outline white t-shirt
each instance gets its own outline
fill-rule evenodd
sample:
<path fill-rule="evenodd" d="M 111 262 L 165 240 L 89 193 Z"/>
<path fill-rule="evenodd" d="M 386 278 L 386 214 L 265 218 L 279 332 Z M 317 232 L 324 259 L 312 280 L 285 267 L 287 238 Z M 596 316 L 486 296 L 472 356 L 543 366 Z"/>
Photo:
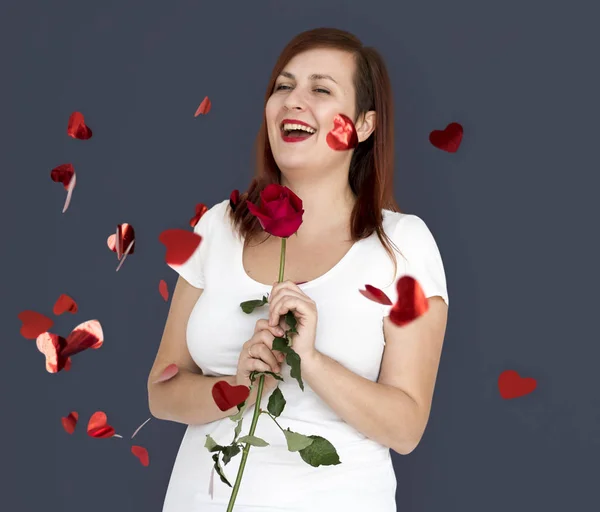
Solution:
<path fill-rule="evenodd" d="M 283 362 L 281 373 L 284 381 L 278 383 L 287 404 L 277 421 L 282 428 L 306 435 L 321 435 L 333 444 L 341 460 L 339 465 L 311 467 L 295 452 L 289 452 L 283 432 L 267 414 L 260 414 L 255 434 L 269 443 L 268 447 L 251 447 L 234 508 L 236 512 L 273 512 L 277 511 L 326 512 L 341 510 L 348 512 L 396 512 L 396 479 L 389 449 L 366 437 L 340 418 L 304 381 L 304 392 L 300 389 L 297 381 L 289 376 L 290 367 Z M 397 254 L 398 272 L 393 276 L 393 263 L 375 233 L 353 245 L 340 262 L 322 276 L 298 286 L 317 303 L 319 316 L 315 348 L 362 377 L 374 381 L 378 380 L 384 347 L 383 319 L 392 308 L 366 299 L 358 290 L 369 284 L 382 289 L 394 303 L 397 299 L 395 284 L 399 277 L 408 273 L 418 280 L 427 297 L 439 295 L 448 303 L 445 274 L 440 253 L 430 230 L 419 216 L 383 210 L 385 231 L 405 257 Z M 184 265 L 173 267 L 186 281 L 204 291 L 192 311 L 187 327 L 187 346 L 192 357 L 205 376 L 235 375 L 241 346 L 251 337 L 257 320 L 268 317 L 268 303 L 246 315 L 238 304 L 269 294 L 272 287 L 255 281 L 245 273 L 242 261 L 243 241 L 234 230 L 229 218 L 229 203 L 227 199 L 211 207 L 201 218 L 193 230 L 204 238 L 197 250 Z M 162 512 L 225 512 L 232 490 L 214 473 L 214 496 L 209 496 L 209 482 L 214 464 L 211 453 L 204 447 L 207 433 L 220 445 L 229 445 L 233 439 L 236 423 L 226 418 L 208 424 L 188 426 L 175 461 Z M 228 480 L 233 487 L 242 456 L 240 452 L 225 467 L 219 459 Z M 246 408 L 240 436 L 248 434 L 254 410 L 253 406 Z M 261 408 L 267 408 L 270 393 L 262 393 Z"/>

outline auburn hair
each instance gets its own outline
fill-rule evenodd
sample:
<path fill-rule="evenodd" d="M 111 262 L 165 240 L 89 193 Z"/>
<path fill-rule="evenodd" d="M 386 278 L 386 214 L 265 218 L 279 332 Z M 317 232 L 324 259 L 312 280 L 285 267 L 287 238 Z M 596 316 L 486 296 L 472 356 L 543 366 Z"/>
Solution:
<path fill-rule="evenodd" d="M 363 114 L 371 110 L 376 111 L 374 132 L 353 150 L 349 171 L 349 184 L 356 200 L 351 216 L 351 237 L 354 242 L 368 237 L 375 231 L 384 248 L 394 263 L 394 276 L 397 271 L 397 262 L 391 246 L 397 247 L 384 231 L 382 208 L 402 213 L 393 196 L 394 153 L 393 101 L 389 75 L 382 57 L 376 49 L 364 46 L 358 38 L 349 32 L 333 28 L 318 28 L 300 33 L 289 42 L 280 55 L 271 73 L 264 100 L 265 106 L 273 92 L 275 82 L 287 63 L 296 55 L 308 50 L 319 48 L 331 48 L 345 51 L 354 55 L 355 69 L 353 80 L 356 98 L 354 123 Z M 274 159 L 269 141 L 265 114 L 255 144 L 255 174 L 247 190 L 240 194 L 236 208 L 229 210 L 230 219 L 239 236 L 244 237 L 246 244 L 264 232 L 258 220 L 248 209 L 246 200 L 258 205 L 260 201 L 260 192 L 271 183 L 280 183 L 281 172 Z"/>

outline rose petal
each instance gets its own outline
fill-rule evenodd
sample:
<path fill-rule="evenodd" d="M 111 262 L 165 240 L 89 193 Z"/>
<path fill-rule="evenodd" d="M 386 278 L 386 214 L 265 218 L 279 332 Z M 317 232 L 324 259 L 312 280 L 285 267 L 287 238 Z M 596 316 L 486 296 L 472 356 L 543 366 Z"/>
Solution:
<path fill-rule="evenodd" d="M 27 339 L 36 339 L 40 334 L 49 330 L 53 325 L 53 320 L 42 314 L 31 310 L 24 310 L 17 315 L 18 317 L 23 323 L 20 329 L 21 335 Z"/>
<path fill-rule="evenodd" d="M 96 411 L 90 418 L 87 428 L 87 432 L 90 437 L 97 438 L 109 438 L 114 436 L 115 432 L 114 428 L 107 423 L 107 415 L 102 411 Z"/>
<path fill-rule="evenodd" d="M 178 366 L 174 363 L 172 363 L 165 368 L 161 374 L 154 382 L 154 383 L 158 383 L 163 382 L 169 380 L 175 376 L 178 372 Z"/>
<path fill-rule="evenodd" d="M 78 413 L 72 410 L 67 417 L 62 417 L 61 419 L 64 430 L 69 434 L 73 434 L 78 420 Z"/>
<path fill-rule="evenodd" d="M 138 458 L 143 466 L 147 467 L 149 464 L 149 456 L 147 450 L 141 446 L 133 445 L 131 448 L 131 452 Z"/>
<path fill-rule="evenodd" d="M 202 203 L 198 203 L 195 208 L 195 215 L 190 220 L 190 225 L 193 229 L 195 227 L 202 216 L 208 211 L 208 207 L 206 205 Z"/>
<path fill-rule="evenodd" d="M 499 375 L 498 382 L 498 386 L 500 394 L 503 399 L 511 399 L 520 397 L 528 394 L 534 391 L 537 386 L 537 381 L 532 377 L 522 378 L 515 370 L 506 370 Z"/>
<path fill-rule="evenodd" d="M 58 298 L 54 305 L 53 309 L 53 313 L 58 316 L 66 312 L 69 312 L 73 314 L 77 313 L 78 309 L 78 306 L 74 300 L 69 296 L 65 294 L 61 294 Z"/>
<path fill-rule="evenodd" d="M 195 113 L 194 117 L 196 117 L 201 114 L 206 114 L 210 111 L 211 107 L 211 103 L 208 97 L 209 96 L 206 96 L 201 103 Z"/>
<path fill-rule="evenodd" d="M 327 143 L 333 150 L 340 151 L 355 149 L 358 145 L 358 136 L 353 122 L 350 118 L 343 114 L 337 114 L 334 118 L 334 128 L 327 134 L 326 141 Z"/>
<path fill-rule="evenodd" d="M 380 304 L 387 305 L 391 305 L 393 304 L 391 300 L 382 290 L 371 285 L 367 284 L 365 286 L 366 290 L 359 290 L 362 295 L 371 300 Z"/>
<path fill-rule="evenodd" d="M 165 280 L 160 280 L 159 285 L 159 292 L 165 302 L 168 301 L 169 295 L 167 284 Z"/>
<path fill-rule="evenodd" d="M 454 154 L 460 146 L 463 135 L 463 127 L 458 123 L 455 122 L 448 124 L 444 130 L 433 130 L 429 135 L 429 140 L 432 145 L 437 148 Z"/>
<path fill-rule="evenodd" d="M 92 137 L 92 132 L 90 128 L 86 126 L 83 114 L 79 112 L 73 112 L 70 117 L 68 122 L 67 133 L 70 137 L 82 140 L 86 140 Z"/>
<path fill-rule="evenodd" d="M 191 231 L 180 229 L 170 229 L 162 232 L 159 236 L 159 241 L 165 245 L 167 249 L 165 257 L 165 262 L 169 265 L 174 265 L 176 266 L 184 264 L 195 252 L 202 240 L 201 236 Z"/>
<path fill-rule="evenodd" d="M 429 306 L 428 301 L 419 283 L 412 277 L 407 275 L 399 278 L 396 284 L 398 299 L 391 310 L 389 316 L 390 320 L 396 325 L 401 327 L 413 321 L 422 315 L 427 311 Z"/>
<path fill-rule="evenodd" d="M 212 395 L 215 402 L 221 411 L 226 411 L 240 404 L 246 400 L 250 393 L 249 387 L 242 385 L 232 386 L 226 381 L 218 381 L 212 388 Z"/>
<path fill-rule="evenodd" d="M 103 343 L 103 330 L 98 320 L 89 320 L 78 325 L 69 335 L 66 340 L 66 346 L 61 352 L 61 356 L 65 358 L 69 357 L 89 348 L 93 349 L 97 349 L 101 347 Z"/>

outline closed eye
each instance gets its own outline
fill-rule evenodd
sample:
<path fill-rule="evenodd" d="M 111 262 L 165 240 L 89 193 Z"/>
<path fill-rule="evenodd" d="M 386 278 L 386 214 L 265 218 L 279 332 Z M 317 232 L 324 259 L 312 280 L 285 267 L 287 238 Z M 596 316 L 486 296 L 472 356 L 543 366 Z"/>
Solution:
<path fill-rule="evenodd" d="M 280 84 L 280 85 L 276 87 L 276 90 L 290 89 L 292 87 L 282 84 Z M 321 88 L 317 88 L 313 90 L 316 91 L 318 91 L 330 95 L 328 94 L 332 94 L 329 91 Z"/>

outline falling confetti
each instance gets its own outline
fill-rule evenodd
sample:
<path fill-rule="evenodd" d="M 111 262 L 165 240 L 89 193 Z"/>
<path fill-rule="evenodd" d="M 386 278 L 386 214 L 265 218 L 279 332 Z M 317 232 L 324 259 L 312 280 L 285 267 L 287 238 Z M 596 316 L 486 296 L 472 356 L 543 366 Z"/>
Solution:
<path fill-rule="evenodd" d="M 66 312 L 69 312 L 73 314 L 77 313 L 78 307 L 75 301 L 69 296 L 65 294 L 61 294 L 54 305 L 53 309 L 53 313 L 58 316 Z"/>
<path fill-rule="evenodd" d="M 239 202 L 240 193 L 238 189 L 236 189 L 231 192 L 229 200 L 229 204 L 231 209 L 235 212 L 237 206 Z"/>
<path fill-rule="evenodd" d="M 184 264 L 195 252 L 202 240 L 201 236 L 191 231 L 180 229 L 170 229 L 162 232 L 159 236 L 159 241 L 165 245 L 167 249 L 165 257 L 165 262 L 169 265 L 179 266 Z"/>
<path fill-rule="evenodd" d="M 136 456 L 140 461 L 143 466 L 147 467 L 149 464 L 149 458 L 148 451 L 144 448 L 140 446 L 134 445 L 131 448 L 131 450 L 132 454 Z"/>
<path fill-rule="evenodd" d="M 26 310 L 19 313 L 17 316 L 23 323 L 20 330 L 20 334 L 27 339 L 36 339 L 41 334 L 49 330 L 54 324 L 53 320 L 42 314 L 31 310 Z"/>
<path fill-rule="evenodd" d="M 68 122 L 67 133 L 70 137 L 77 139 L 84 140 L 90 139 L 92 136 L 92 132 L 90 128 L 86 126 L 83 114 L 79 112 L 73 112 L 70 117 Z"/>
<path fill-rule="evenodd" d="M 358 138 L 354 124 L 351 119 L 343 114 L 337 114 L 334 118 L 334 128 L 327 134 L 326 141 L 329 146 L 334 150 L 341 151 L 353 149 L 358 146 Z"/>
<path fill-rule="evenodd" d="M 216 383 L 212 388 L 212 395 L 215 402 L 221 411 L 226 411 L 245 401 L 248 397 L 250 392 L 249 387 L 243 385 L 231 386 L 227 381 L 223 380 Z"/>
<path fill-rule="evenodd" d="M 96 411 L 90 418 L 87 428 L 87 432 L 90 437 L 97 438 L 106 438 L 115 437 L 115 431 L 113 427 L 108 424 L 107 419 L 107 415 L 102 411 Z"/>
<path fill-rule="evenodd" d="M 167 284 L 165 280 L 161 280 L 159 283 L 159 292 L 165 302 L 168 301 L 169 295 Z"/>
<path fill-rule="evenodd" d="M 523 378 L 515 370 L 506 370 L 499 375 L 498 382 L 498 386 L 500 394 L 503 399 L 514 399 L 528 394 L 534 391 L 537 386 L 537 381 L 533 378 L 529 377 Z"/>
<path fill-rule="evenodd" d="M 72 164 L 69 163 L 63 164 L 51 170 L 51 179 L 55 182 L 62 183 L 67 192 L 67 196 L 63 208 L 62 213 L 65 213 L 70 203 L 72 195 L 76 182 L 76 176 L 74 168 Z"/>
<path fill-rule="evenodd" d="M 135 430 L 131 437 L 132 440 L 142 428 L 145 425 L 153 418 L 151 417 L 150 417 Z"/>
<path fill-rule="evenodd" d="M 64 430 L 69 434 L 73 434 L 79 417 L 78 413 L 72 410 L 67 417 L 62 417 L 61 419 Z"/>
<path fill-rule="evenodd" d="M 385 293 L 380 289 L 368 284 L 365 285 L 365 290 L 359 290 L 362 295 L 371 300 L 380 304 L 387 305 L 392 305 L 393 303 Z"/>
<path fill-rule="evenodd" d="M 208 97 L 209 96 L 206 96 L 201 103 L 195 113 L 194 117 L 196 117 L 201 114 L 205 115 L 206 114 L 210 111 L 211 107 L 211 103 Z"/>
<path fill-rule="evenodd" d="M 169 380 L 175 376 L 178 372 L 178 367 L 174 362 L 166 367 L 158 378 L 158 379 L 154 381 L 154 383 L 158 383 L 163 382 Z"/>
<path fill-rule="evenodd" d="M 195 214 L 190 220 L 190 225 L 193 229 L 195 227 L 202 216 L 208 211 L 208 207 L 204 204 L 202 203 L 198 203 L 195 208 Z"/>
<path fill-rule="evenodd" d="M 109 236 L 107 240 L 107 244 L 110 250 L 117 253 L 117 258 L 120 262 L 116 269 L 117 272 L 121 267 L 126 259 L 127 255 L 135 253 L 135 233 L 133 228 L 130 224 L 124 223 L 122 224 L 117 224 L 116 233 Z M 123 252 L 123 247 L 126 250 Z"/>
<path fill-rule="evenodd" d="M 432 145 L 437 148 L 454 154 L 458 149 L 462 140 L 463 134 L 463 127 L 458 123 L 453 122 L 447 125 L 447 127 L 443 130 L 433 130 L 429 136 L 429 140 Z"/>
<path fill-rule="evenodd" d="M 417 318 L 426 313 L 429 307 L 428 301 L 419 283 L 411 276 L 406 275 L 398 279 L 396 286 L 398 299 L 392 308 L 389 314 L 390 320 L 396 325 L 401 327 L 413 321 Z"/>

